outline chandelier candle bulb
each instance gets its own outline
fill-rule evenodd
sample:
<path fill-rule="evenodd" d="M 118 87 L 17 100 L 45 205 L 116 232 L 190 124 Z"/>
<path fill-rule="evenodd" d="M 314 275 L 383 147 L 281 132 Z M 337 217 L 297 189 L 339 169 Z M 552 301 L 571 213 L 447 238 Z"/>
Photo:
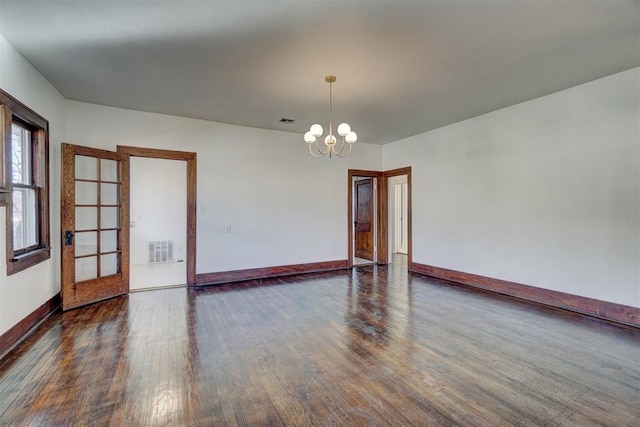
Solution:
<path fill-rule="evenodd" d="M 343 123 L 339 125 L 337 129 L 338 134 L 343 137 L 347 136 L 351 131 L 350 125 L 347 123 Z"/>
<path fill-rule="evenodd" d="M 335 145 L 336 141 L 336 140 L 335 136 L 331 135 L 328 135 L 325 139 L 325 143 L 327 146 L 331 146 Z"/>
<path fill-rule="evenodd" d="M 310 129 L 310 133 L 316 138 L 322 136 L 322 135 L 324 131 L 322 126 L 318 124 L 313 124 Z"/>
<path fill-rule="evenodd" d="M 311 155 L 315 157 L 322 157 L 329 154 L 330 158 L 334 154 L 340 157 L 347 157 L 351 152 L 353 145 L 357 139 L 357 134 L 352 131 L 349 123 L 342 123 L 336 128 L 337 133 L 342 139 L 339 149 L 336 147 L 338 141 L 333 130 L 332 85 L 336 80 L 335 76 L 330 75 L 325 77 L 325 81 L 329 84 L 329 129 L 328 134 L 324 140 L 326 147 L 324 150 L 319 147 L 318 140 L 323 134 L 324 128 L 319 124 L 313 124 L 308 132 L 304 133 L 304 140 L 308 145 Z M 348 144 L 348 151 L 343 154 L 344 150 Z M 315 150 L 311 147 L 315 145 Z"/>
<path fill-rule="evenodd" d="M 357 135 L 355 132 L 351 131 L 345 137 L 347 143 L 351 144 L 355 143 L 357 139 Z"/>
<path fill-rule="evenodd" d="M 311 131 L 309 131 L 304 134 L 304 140 L 309 144 L 311 144 L 315 142 L 316 141 L 316 137 L 313 135 Z"/>

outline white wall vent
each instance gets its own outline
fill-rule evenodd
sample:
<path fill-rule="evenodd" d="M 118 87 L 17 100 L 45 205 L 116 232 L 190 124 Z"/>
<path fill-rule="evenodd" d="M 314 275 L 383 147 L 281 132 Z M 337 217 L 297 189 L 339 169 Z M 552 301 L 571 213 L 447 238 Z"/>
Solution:
<path fill-rule="evenodd" d="M 149 241 L 149 256 L 148 263 L 164 263 L 173 261 L 173 241 L 169 240 L 164 241 Z"/>

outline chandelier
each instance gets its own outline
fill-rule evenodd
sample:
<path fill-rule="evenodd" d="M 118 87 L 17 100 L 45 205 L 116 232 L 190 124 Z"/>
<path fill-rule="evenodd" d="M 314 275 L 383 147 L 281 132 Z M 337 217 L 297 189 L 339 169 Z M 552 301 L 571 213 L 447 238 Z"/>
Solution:
<path fill-rule="evenodd" d="M 318 138 L 322 137 L 324 130 L 320 124 L 313 124 L 310 128 L 304 135 L 304 140 L 308 145 L 310 153 L 315 157 L 322 157 L 329 154 L 330 158 L 334 154 L 340 157 L 346 157 L 351 153 L 352 147 L 357 139 L 357 134 L 352 131 L 349 123 L 341 123 L 337 128 L 337 134 L 341 137 L 342 141 L 339 148 L 336 148 L 337 139 L 333 132 L 332 92 L 332 85 L 336 80 L 335 76 L 330 75 L 325 77 L 325 81 L 329 84 L 329 129 L 328 134 L 324 140 L 326 148 L 321 149 L 318 143 Z M 343 154 L 346 145 L 349 151 Z M 315 150 L 311 147 L 315 145 Z"/>

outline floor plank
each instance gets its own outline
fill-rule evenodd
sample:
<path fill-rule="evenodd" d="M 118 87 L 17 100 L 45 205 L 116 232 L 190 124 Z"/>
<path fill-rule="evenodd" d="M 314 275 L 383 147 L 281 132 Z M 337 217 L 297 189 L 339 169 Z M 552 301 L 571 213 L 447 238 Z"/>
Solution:
<path fill-rule="evenodd" d="M 407 275 L 404 266 L 362 267 L 349 271 L 313 274 L 194 289 L 179 288 L 140 292 L 53 316 L 0 362 L 0 425 L 277 425 L 290 426 L 323 425 L 472 425 L 595 425 L 638 426 L 640 418 L 640 331 L 569 313 L 477 291 L 417 275 Z"/>

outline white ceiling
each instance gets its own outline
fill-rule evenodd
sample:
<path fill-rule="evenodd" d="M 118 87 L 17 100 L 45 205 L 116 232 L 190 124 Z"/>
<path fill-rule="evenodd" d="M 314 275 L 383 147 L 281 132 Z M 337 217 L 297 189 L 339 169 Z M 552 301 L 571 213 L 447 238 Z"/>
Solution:
<path fill-rule="evenodd" d="M 125 108 L 204 119 L 247 126 L 290 131 L 303 134 L 313 122 L 328 123 L 328 86 L 323 76 L 334 73 L 338 78 L 334 86 L 334 114 L 336 122 L 349 121 L 361 142 L 383 144 L 550 93 L 640 65 L 640 0 L 505 0 L 375 1 L 371 0 L 331 1 L 200 1 L 120 0 L 48 1 L 0 0 L 0 33 L 68 99 Z M 277 122 L 283 117 L 297 120 L 289 125 Z"/>

